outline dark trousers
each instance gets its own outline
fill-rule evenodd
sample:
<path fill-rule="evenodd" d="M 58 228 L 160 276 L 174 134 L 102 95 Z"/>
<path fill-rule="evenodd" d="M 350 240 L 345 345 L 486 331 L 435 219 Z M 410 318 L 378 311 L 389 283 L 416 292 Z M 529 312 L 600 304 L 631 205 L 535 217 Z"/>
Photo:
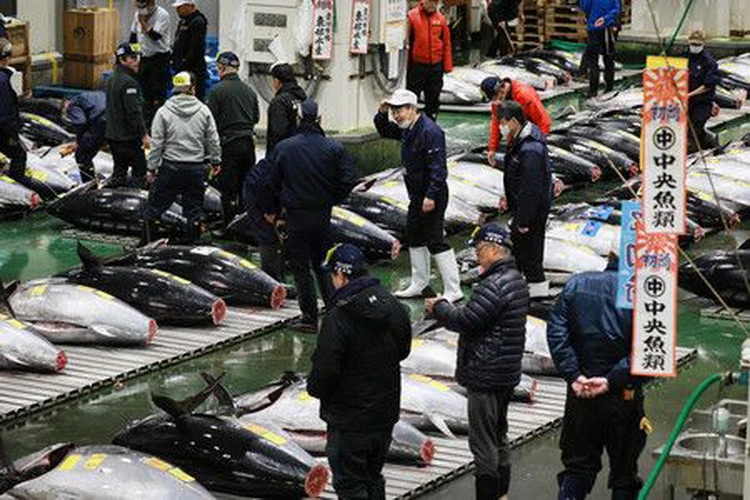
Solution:
<path fill-rule="evenodd" d="M 712 102 L 701 102 L 701 103 L 690 105 L 688 109 L 689 118 L 698 140 L 697 145 L 692 131 L 688 131 L 688 140 L 690 153 L 699 150 L 698 146 L 702 149 L 707 149 L 714 146 L 713 141 L 712 134 L 706 130 L 706 124 L 711 116 Z"/>
<path fill-rule="evenodd" d="M 144 211 L 144 219 L 148 222 L 162 215 L 181 195 L 183 214 L 187 221 L 188 235 L 190 239 L 196 236 L 196 228 L 202 217 L 206 185 L 205 186 L 206 168 L 205 164 L 193 164 L 164 161 L 161 167 L 157 178 L 150 192 L 148 203 Z"/>
<path fill-rule="evenodd" d="M 222 162 L 220 175 L 212 180 L 211 184 L 221 192 L 222 198 L 222 209 L 226 227 L 240 211 L 241 203 L 240 196 L 246 175 L 255 164 L 255 148 L 252 136 L 235 139 L 222 147 Z"/>
<path fill-rule="evenodd" d="M 602 55 L 604 62 L 605 91 L 610 91 L 613 89 L 615 68 L 614 58 L 615 48 L 615 37 L 612 28 L 587 31 L 587 45 L 585 55 L 588 58 L 585 64 L 589 75 L 589 96 L 596 96 L 598 92 L 600 79 L 599 58 Z"/>
<path fill-rule="evenodd" d="M 305 322 L 316 322 L 318 315 L 317 297 L 314 281 L 311 274 L 311 268 L 315 275 L 323 300 L 327 305 L 330 298 L 332 286 L 329 275 L 321 270 L 321 265 L 327 252 L 331 245 L 330 236 L 330 226 L 331 210 L 319 211 L 287 210 L 287 238 L 284 247 L 291 271 L 293 275 L 300 308 Z"/>
<path fill-rule="evenodd" d="M 507 435 L 508 431 L 507 412 L 513 391 L 512 387 L 491 392 L 468 390 L 469 446 L 473 456 L 476 467 L 476 500 L 494 500 L 508 493 L 510 480 L 510 447 Z"/>
<path fill-rule="evenodd" d="M 131 168 L 134 184 L 141 187 L 145 185 L 145 178 L 147 166 L 144 150 L 142 148 L 142 142 L 140 138 L 129 141 L 121 141 L 109 140 L 109 144 L 113 160 L 113 172 L 110 186 L 115 187 L 125 185 L 128 171 Z"/>
<path fill-rule="evenodd" d="M 385 500 L 385 480 L 381 473 L 391 441 L 392 428 L 366 431 L 352 431 L 340 430 L 329 426 L 327 430 L 326 454 L 333 474 L 333 485 L 339 499 L 354 499 Z"/>
<path fill-rule="evenodd" d="M 424 111 L 427 116 L 436 121 L 440 105 L 440 96 L 443 86 L 443 67 L 441 63 L 431 65 L 414 63 L 409 64 L 407 72 L 407 89 L 415 93 L 418 98 L 423 91 L 424 93 Z"/>
<path fill-rule="evenodd" d="M 147 57 L 142 57 L 138 76 L 140 81 L 144 101 L 143 105 L 144 117 L 148 126 L 152 123 L 156 111 L 163 105 L 166 100 L 170 75 L 170 52 L 154 54 L 153 56 Z"/>
<path fill-rule="evenodd" d="M 537 283 L 545 281 L 545 277 L 543 264 L 544 256 L 546 224 L 547 215 L 545 213 L 544 217 L 530 225 L 528 233 L 520 233 L 514 223 L 511 229 L 511 240 L 513 244 L 513 254 L 515 258 L 519 269 L 524 275 L 527 283 Z"/>
<path fill-rule="evenodd" d="M 422 210 L 423 197 L 415 197 L 409 206 L 407 214 L 407 228 L 405 237 L 406 243 L 409 247 L 427 247 L 431 254 L 435 255 L 452 249 L 445 241 L 444 232 L 445 213 L 448 202 L 447 195 L 436 200 L 435 208 L 431 212 L 423 213 Z"/>
<path fill-rule="evenodd" d="M 260 209 L 256 206 L 256 202 L 245 193 L 246 198 L 245 203 L 247 208 L 248 220 L 251 233 L 257 241 L 260 253 L 261 269 L 273 278 L 280 282 L 284 280 L 284 260 L 282 246 L 274 226 L 268 223 Z"/>
<path fill-rule="evenodd" d="M 24 178 L 25 174 L 27 156 L 26 152 L 21 143 L 17 132 L 9 131 L 0 131 L 0 152 L 6 156 L 10 162 L 9 176 L 16 180 L 20 180 Z"/>
<path fill-rule="evenodd" d="M 510 32 L 513 28 L 509 27 L 506 21 L 500 21 L 499 25 L 494 25 L 495 34 L 487 54 L 488 57 L 493 58 L 502 57 L 511 53 L 514 52 L 514 48 L 513 43 L 510 37 Z"/>
<path fill-rule="evenodd" d="M 612 491 L 612 500 L 635 500 L 643 483 L 638 476 L 638 458 L 646 444 L 646 433 L 639 428 L 644 414 L 642 391 L 637 391 L 631 400 L 624 400 L 621 392 L 612 392 L 593 399 L 578 399 L 569 387 L 567 396 L 560 443 L 564 471 L 557 476 L 560 487 L 559 500 L 582 500 L 589 494 L 602 467 L 601 454 L 606 449 L 609 458 L 610 468 L 608 486 Z"/>
<path fill-rule="evenodd" d="M 75 154 L 76 161 L 79 166 L 81 173 L 85 176 L 84 180 L 90 180 L 94 178 L 95 174 L 93 162 L 94 157 L 98 154 L 105 141 L 106 127 L 106 121 L 103 115 L 89 125 L 89 126 L 80 136 L 78 140 L 78 147 Z"/>

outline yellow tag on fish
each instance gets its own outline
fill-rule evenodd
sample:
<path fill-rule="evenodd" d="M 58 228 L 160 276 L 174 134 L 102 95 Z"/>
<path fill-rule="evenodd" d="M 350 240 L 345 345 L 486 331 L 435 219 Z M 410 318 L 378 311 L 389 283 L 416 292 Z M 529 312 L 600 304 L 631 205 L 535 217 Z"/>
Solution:
<path fill-rule="evenodd" d="M 332 213 L 336 216 L 353 224 L 356 226 L 361 227 L 366 224 L 366 220 L 363 218 L 355 214 L 346 212 L 338 207 L 333 207 Z"/>
<path fill-rule="evenodd" d="M 159 470 L 165 471 L 173 467 L 168 463 L 163 461 L 155 457 L 151 457 L 143 462 L 147 465 Z"/>
<path fill-rule="evenodd" d="M 44 294 L 47 288 L 47 285 L 36 285 L 29 291 L 30 295 L 34 296 L 38 296 Z"/>
<path fill-rule="evenodd" d="M 304 402 L 310 401 L 313 399 L 309 394 L 307 391 L 302 391 L 297 397 L 298 400 L 301 401 L 306 401 Z"/>
<path fill-rule="evenodd" d="M 653 427 L 650 421 L 647 417 L 643 416 L 641 420 L 639 426 L 640 429 L 644 431 L 646 435 L 650 435 L 653 431 Z"/>
<path fill-rule="evenodd" d="M 221 250 L 217 253 L 221 256 L 228 259 L 233 260 L 238 258 L 238 256 L 224 250 Z"/>
<path fill-rule="evenodd" d="M 103 462 L 106 458 L 107 454 L 92 454 L 84 464 L 83 467 L 88 470 L 94 470 L 98 468 Z"/>
<path fill-rule="evenodd" d="M 420 339 L 413 339 L 411 345 L 412 348 L 418 348 L 423 346 L 424 344 L 424 340 Z"/>
<path fill-rule="evenodd" d="M 737 149 L 734 149 L 727 151 L 727 155 L 728 154 L 738 155 L 744 153 L 745 151 Z"/>
<path fill-rule="evenodd" d="M 157 269 L 150 270 L 155 274 L 162 277 L 170 279 L 174 281 L 183 285 L 190 284 L 190 281 L 180 277 L 164 271 Z"/>
<path fill-rule="evenodd" d="M 45 183 L 48 179 L 48 173 L 44 171 L 30 168 L 25 169 L 25 176 Z"/>
<path fill-rule="evenodd" d="M 244 427 L 249 431 L 276 445 L 283 445 L 287 443 L 286 439 L 278 435 L 259 425 L 255 424 L 249 424 Z"/>
<path fill-rule="evenodd" d="M 256 266 L 249 261 L 245 259 L 240 259 L 239 263 L 240 263 L 241 266 L 252 270 L 256 269 Z"/>
<path fill-rule="evenodd" d="M 564 223 L 563 226 L 566 229 L 572 231 L 578 231 L 579 227 L 580 229 L 580 224 L 570 222 L 568 223 Z"/>
<path fill-rule="evenodd" d="M 58 470 L 63 471 L 69 471 L 75 468 L 77 464 L 82 458 L 82 456 L 78 454 L 72 454 L 67 457 L 57 468 Z"/>
<path fill-rule="evenodd" d="M 385 187 L 393 187 L 398 185 L 399 183 L 395 181 L 391 180 L 390 181 L 386 181 L 382 183 L 382 186 Z"/>
<path fill-rule="evenodd" d="M 169 474 L 181 481 L 186 483 L 195 481 L 195 478 L 194 478 L 179 468 L 173 468 L 169 470 Z"/>
<path fill-rule="evenodd" d="M 111 295 L 105 292 L 98 290 L 94 290 L 94 293 L 98 296 L 104 299 L 109 301 L 114 300 L 114 296 Z"/>
<path fill-rule="evenodd" d="M 10 319 L 5 319 L 6 323 L 7 323 L 16 329 L 21 330 L 25 329 L 26 328 L 24 324 L 17 320 L 12 318 L 8 318 Z"/>
<path fill-rule="evenodd" d="M 443 392 L 446 392 L 450 390 L 448 387 L 441 383 L 434 380 L 429 377 L 423 375 L 417 374 L 412 374 L 408 376 L 413 380 L 430 386 Z"/>
<path fill-rule="evenodd" d="M 450 160 L 446 162 L 447 168 L 452 168 L 458 163 L 454 160 Z"/>
<path fill-rule="evenodd" d="M 14 184 L 17 182 L 11 178 L 7 176 L 3 175 L 1 177 L 0 175 L 0 180 L 2 180 L 2 181 L 10 184 Z"/>

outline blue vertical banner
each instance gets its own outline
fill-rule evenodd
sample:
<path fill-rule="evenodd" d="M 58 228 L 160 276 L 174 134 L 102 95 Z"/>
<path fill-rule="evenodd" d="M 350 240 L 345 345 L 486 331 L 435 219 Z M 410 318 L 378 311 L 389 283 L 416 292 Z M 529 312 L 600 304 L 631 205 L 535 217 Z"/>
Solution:
<path fill-rule="evenodd" d="M 620 240 L 620 254 L 618 274 L 618 289 L 616 307 L 623 309 L 633 309 L 635 286 L 635 252 L 637 236 L 636 229 L 636 224 L 638 220 L 642 220 L 641 203 L 636 201 L 624 201 L 622 204 L 622 210 Z"/>

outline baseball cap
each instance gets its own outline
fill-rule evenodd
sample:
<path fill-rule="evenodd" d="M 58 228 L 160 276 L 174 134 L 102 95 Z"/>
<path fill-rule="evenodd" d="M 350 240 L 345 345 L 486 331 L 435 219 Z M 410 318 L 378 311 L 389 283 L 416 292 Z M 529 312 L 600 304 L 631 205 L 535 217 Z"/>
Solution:
<path fill-rule="evenodd" d="M 192 86 L 192 78 L 190 72 L 181 72 L 174 75 L 173 80 L 173 85 L 176 89 L 180 89 L 188 88 Z"/>
<path fill-rule="evenodd" d="M 477 227 L 472 234 L 468 242 L 468 245 L 475 247 L 480 243 L 484 242 L 502 245 L 510 249 L 512 248 L 512 244 L 509 232 L 497 223 L 490 223 Z"/>
<path fill-rule="evenodd" d="M 397 89 L 385 102 L 389 105 L 394 107 L 398 107 L 408 105 L 414 106 L 416 107 L 418 103 L 416 94 L 406 89 Z"/>
<path fill-rule="evenodd" d="M 228 51 L 219 54 L 216 60 L 217 64 L 234 68 L 240 68 L 240 62 L 239 58 L 235 53 Z"/>
<path fill-rule="evenodd" d="M 324 271 L 332 273 L 337 272 L 350 276 L 362 273 L 366 268 L 366 261 L 363 254 L 359 248 L 350 244 L 337 244 L 327 252 L 326 258 L 321 267 Z"/>
<path fill-rule="evenodd" d="M 689 41 L 693 42 L 705 42 L 706 38 L 707 38 L 706 33 L 703 29 L 696 29 L 691 32 L 688 38 Z"/>
<path fill-rule="evenodd" d="M 484 99 L 488 100 L 492 99 L 497 92 L 501 84 L 501 79 L 495 76 L 491 76 L 486 78 L 481 82 L 480 87 L 481 92 Z"/>
<path fill-rule="evenodd" d="M 291 81 L 295 78 L 293 69 L 291 65 L 285 62 L 275 62 L 271 67 L 271 75 L 278 80 L 282 82 Z"/>
<path fill-rule="evenodd" d="M 297 106 L 297 108 L 299 117 L 304 120 L 311 121 L 317 120 L 319 117 L 319 106 L 313 99 L 307 99 Z"/>
<path fill-rule="evenodd" d="M 140 56 L 142 53 L 140 44 L 134 43 L 121 43 L 117 48 L 115 53 L 116 57 Z"/>
<path fill-rule="evenodd" d="M 195 5 L 196 2 L 193 0 L 175 0 L 173 4 L 172 5 L 174 8 L 189 4 Z"/>

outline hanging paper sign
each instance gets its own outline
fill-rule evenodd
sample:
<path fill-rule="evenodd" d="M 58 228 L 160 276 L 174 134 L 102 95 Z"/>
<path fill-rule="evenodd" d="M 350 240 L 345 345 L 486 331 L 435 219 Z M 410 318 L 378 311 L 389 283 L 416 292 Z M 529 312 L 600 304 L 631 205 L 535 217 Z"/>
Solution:
<path fill-rule="evenodd" d="M 312 55 L 313 59 L 318 60 L 324 60 L 331 59 L 332 55 L 333 45 L 334 4 L 334 0 L 314 0 L 313 9 L 313 32 Z"/>
<path fill-rule="evenodd" d="M 645 231 L 645 224 L 636 222 L 637 234 L 635 272 L 635 303 L 633 321 L 633 334 L 631 356 L 631 374 L 652 377 L 673 377 L 677 375 L 676 351 L 677 339 L 677 272 L 678 266 L 677 235 L 660 233 L 651 235 Z"/>
<path fill-rule="evenodd" d="M 650 56 L 647 61 L 647 68 L 644 74 L 644 98 L 641 159 L 641 169 L 643 173 L 643 211 L 645 230 L 650 233 L 684 234 L 686 230 L 686 190 L 685 183 L 687 132 L 687 105 L 688 81 L 687 60 L 682 58 L 669 58 Z"/>
<path fill-rule="evenodd" d="M 385 21 L 381 38 L 384 43 L 386 52 L 390 53 L 397 52 L 404 47 L 406 28 L 406 22 L 408 10 L 407 0 L 385 0 Z"/>
<path fill-rule="evenodd" d="M 370 0 L 354 0 L 352 4 L 352 20 L 350 42 L 350 53 L 355 54 L 366 54 L 368 51 L 370 23 Z"/>
<path fill-rule="evenodd" d="M 623 201 L 622 206 L 621 226 L 620 235 L 620 254 L 618 273 L 618 289 L 616 307 L 622 309 L 633 309 L 635 286 L 635 264 L 636 234 L 636 221 L 642 221 L 640 202 L 632 201 Z"/>

